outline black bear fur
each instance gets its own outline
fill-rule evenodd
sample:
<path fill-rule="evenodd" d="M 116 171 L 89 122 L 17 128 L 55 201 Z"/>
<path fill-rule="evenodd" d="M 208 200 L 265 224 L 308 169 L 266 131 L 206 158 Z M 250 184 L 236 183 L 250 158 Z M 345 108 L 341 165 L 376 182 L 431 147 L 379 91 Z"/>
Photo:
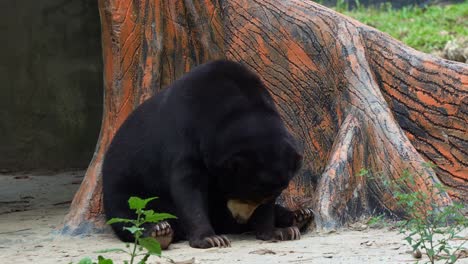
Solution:
<path fill-rule="evenodd" d="M 177 219 L 169 221 L 174 241 L 187 239 L 192 247 L 204 248 L 229 244 L 226 238 L 217 235 L 253 231 L 259 239 L 295 239 L 293 230 L 284 229 L 294 225 L 294 213 L 283 207 L 275 204 L 276 199 L 285 188 L 301 166 L 302 158 L 296 142 L 284 125 L 271 96 L 258 76 L 240 64 L 232 61 L 219 60 L 196 67 L 164 90 L 150 98 L 135 109 L 117 131 L 106 153 L 102 169 L 104 209 L 107 217 L 134 218 L 134 213 L 127 208 L 129 196 L 149 197 L 158 196 L 157 200 L 150 202 L 150 208 L 158 212 L 165 212 L 177 215 Z M 230 200 L 258 206 L 248 219 L 236 219 L 226 205 Z M 122 229 L 123 224 L 112 224 L 113 230 L 122 241 L 133 241 L 131 234 Z M 152 226 L 146 225 L 147 229 L 152 230 Z"/>

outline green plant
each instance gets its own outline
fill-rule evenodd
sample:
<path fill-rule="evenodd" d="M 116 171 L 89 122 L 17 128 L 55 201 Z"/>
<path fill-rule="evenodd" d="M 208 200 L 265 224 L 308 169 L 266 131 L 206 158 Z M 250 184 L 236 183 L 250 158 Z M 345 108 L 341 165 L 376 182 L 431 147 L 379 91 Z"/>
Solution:
<path fill-rule="evenodd" d="M 397 203 L 404 211 L 406 218 L 398 224 L 401 233 L 405 235 L 404 240 L 412 247 L 413 251 L 420 250 L 426 254 L 429 259 L 429 263 L 435 263 L 436 260 L 442 260 L 446 263 L 455 263 L 459 258 L 458 254 L 466 242 L 461 243 L 457 246 L 452 245 L 453 240 L 459 238 L 457 235 L 468 227 L 468 221 L 461 211 L 463 204 L 455 203 L 443 206 L 436 203 L 435 195 L 436 196 L 447 192 L 447 188 L 438 182 L 430 183 L 431 179 L 425 178 L 428 189 L 427 191 L 422 190 L 410 193 L 405 191 L 404 185 L 416 185 L 414 177 L 408 170 L 404 170 L 403 175 L 394 182 L 384 180 L 384 184 L 391 190 Z M 368 175 L 368 170 L 361 170 L 360 175 Z M 435 165 L 426 162 L 425 166 L 434 167 Z M 418 176 L 423 177 L 423 175 Z"/>
<path fill-rule="evenodd" d="M 367 220 L 367 225 L 372 228 L 382 227 L 386 226 L 385 218 L 385 214 L 378 214 L 380 215 L 373 216 Z"/>
<path fill-rule="evenodd" d="M 339 12 L 356 19 L 363 23 L 376 28 L 381 31 L 388 33 L 393 37 L 400 40 L 409 46 L 424 52 L 432 52 L 438 50 L 442 50 L 447 42 L 451 40 L 468 36 L 468 1 L 461 3 L 443 6 L 436 5 L 432 5 L 425 8 L 415 7 L 404 7 L 400 9 L 393 9 L 389 4 L 378 7 L 367 7 L 357 4 L 357 8 L 351 10 L 347 10 L 344 2 L 343 1 L 334 8 Z"/>
<path fill-rule="evenodd" d="M 77 263 L 79 264 L 113 264 L 113 261 L 111 259 L 107 259 L 101 256 L 98 256 L 98 262 L 93 262 L 91 258 L 87 257 L 82 259 Z"/>
<path fill-rule="evenodd" d="M 335 10 L 339 12 L 343 12 L 348 10 L 349 8 L 349 7 L 348 3 L 344 0 L 337 0 L 336 3 Z"/>
<path fill-rule="evenodd" d="M 130 209 L 135 210 L 137 218 L 136 219 L 114 218 L 110 219 L 106 224 L 122 223 L 129 224 L 123 228 L 131 233 L 135 238 L 133 246 L 132 248 L 130 244 L 126 244 L 126 249 L 117 248 L 98 251 L 95 253 L 107 253 L 112 252 L 125 253 L 129 255 L 130 259 L 129 261 L 124 261 L 125 264 L 132 264 L 136 263 L 140 264 L 145 264 L 151 255 L 161 256 L 161 247 L 158 241 L 151 237 L 142 237 L 144 230 L 143 225 L 147 223 L 157 223 L 166 219 L 177 218 L 169 213 L 157 213 L 152 210 L 145 210 L 147 204 L 158 197 L 154 197 L 143 199 L 136 197 L 130 197 L 128 201 Z M 97 262 L 93 262 L 90 257 L 82 258 L 78 264 L 113 264 L 112 259 L 107 259 L 102 256 L 98 256 Z M 138 257 L 142 257 L 140 261 L 136 262 Z M 147 252 L 142 252 L 144 248 Z"/>

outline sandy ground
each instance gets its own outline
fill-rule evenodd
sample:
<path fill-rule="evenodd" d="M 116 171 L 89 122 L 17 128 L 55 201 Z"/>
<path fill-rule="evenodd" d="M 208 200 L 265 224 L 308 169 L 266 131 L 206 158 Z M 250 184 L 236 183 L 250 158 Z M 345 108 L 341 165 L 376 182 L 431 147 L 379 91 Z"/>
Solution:
<path fill-rule="evenodd" d="M 97 257 L 95 251 L 110 248 L 125 248 L 112 234 L 98 234 L 76 237 L 58 235 L 56 227 L 60 226 L 74 193 L 79 186 L 83 174 L 82 170 L 51 175 L 30 175 L 26 174 L 0 175 L 0 263 L 77 263 L 83 256 Z M 259 241 L 250 236 L 229 236 L 232 242 L 231 248 L 201 250 L 190 248 L 187 243 L 172 244 L 169 251 L 164 251 L 163 255 L 178 263 L 355 263 L 412 263 L 416 261 L 408 252 L 410 248 L 402 240 L 402 235 L 388 228 L 374 229 L 364 228 L 364 230 L 340 230 L 336 232 L 322 233 L 311 231 L 303 236 L 301 240 L 276 243 Z M 115 253 L 106 253 L 105 256 L 114 259 L 115 263 L 122 263 L 126 256 Z M 168 263 L 168 260 L 152 257 L 148 263 Z M 468 263 L 468 258 L 464 258 L 457 263 Z"/>

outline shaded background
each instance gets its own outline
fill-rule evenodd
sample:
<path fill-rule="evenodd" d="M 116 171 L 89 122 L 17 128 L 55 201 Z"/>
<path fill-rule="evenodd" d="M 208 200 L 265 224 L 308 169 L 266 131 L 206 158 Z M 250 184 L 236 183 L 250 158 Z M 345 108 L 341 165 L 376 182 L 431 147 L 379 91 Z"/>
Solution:
<path fill-rule="evenodd" d="M 0 33 L 2 37 L 0 52 L 0 172 L 41 169 L 46 170 L 77 168 L 86 168 L 92 156 L 99 132 L 102 115 L 103 85 L 99 14 L 96 0 L 42 0 L 38 1 L 24 0 L 0 0 Z"/>
<path fill-rule="evenodd" d="M 19 171 L 44 170 L 62 170 L 74 168 L 85 169 L 92 157 L 99 132 L 102 115 L 103 87 L 102 62 L 100 31 L 100 23 L 97 0 L 0 0 L 0 80 L 0 173 Z M 397 7 L 404 5 L 418 5 L 439 2 L 460 2 L 464 0 L 392 0 L 392 6 Z M 378 4 L 386 0 L 360 0 L 361 5 Z M 332 7 L 337 0 L 316 0 Z M 353 6 L 357 0 L 338 0 Z"/>

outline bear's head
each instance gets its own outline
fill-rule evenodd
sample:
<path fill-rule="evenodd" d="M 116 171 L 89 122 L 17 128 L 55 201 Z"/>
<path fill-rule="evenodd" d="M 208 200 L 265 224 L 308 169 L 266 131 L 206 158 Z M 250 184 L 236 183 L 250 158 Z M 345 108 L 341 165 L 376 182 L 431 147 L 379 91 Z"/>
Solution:
<path fill-rule="evenodd" d="M 257 202 L 263 202 L 276 198 L 287 187 L 302 165 L 302 154 L 298 149 L 295 142 L 290 138 L 277 140 L 262 140 L 241 145 L 234 151 L 226 156 L 217 172 L 217 187 L 222 192 L 226 199 L 233 199 Z"/>
<path fill-rule="evenodd" d="M 290 140 L 263 141 L 259 141 L 241 145 L 236 151 L 228 155 L 222 164 L 216 176 L 217 180 L 217 184 L 216 188 L 223 194 L 227 202 L 227 206 L 234 218 L 240 223 L 246 223 L 258 206 L 264 203 L 270 202 L 277 198 L 281 193 L 289 184 L 300 168 L 302 163 L 302 155 Z"/>

